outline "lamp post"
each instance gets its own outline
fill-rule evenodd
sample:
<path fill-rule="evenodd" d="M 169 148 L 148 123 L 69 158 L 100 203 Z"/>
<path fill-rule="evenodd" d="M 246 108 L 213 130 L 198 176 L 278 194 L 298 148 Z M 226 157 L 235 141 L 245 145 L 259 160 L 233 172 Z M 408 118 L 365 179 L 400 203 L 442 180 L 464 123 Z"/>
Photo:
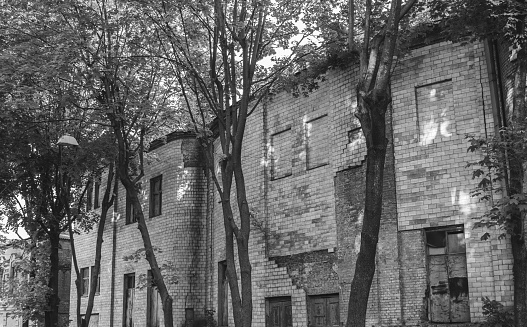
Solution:
<path fill-rule="evenodd" d="M 58 280 L 59 268 L 58 264 L 59 256 L 60 239 L 59 230 L 51 227 L 49 229 L 54 229 L 54 233 L 50 233 L 51 252 L 50 256 L 51 262 L 51 268 L 50 285 L 52 290 L 53 290 L 49 311 L 45 313 L 45 327 L 56 327 L 58 323 L 58 307 L 60 300 L 58 295 L 59 291 L 59 284 Z M 56 185 L 57 204 L 59 207 L 68 206 L 69 190 L 69 183 L 65 183 L 65 177 L 62 170 L 62 146 L 77 146 L 79 145 L 76 139 L 69 135 L 62 135 L 57 142 L 59 149 L 58 155 L 59 163 L 56 172 Z M 58 221 L 56 224 L 58 228 Z"/>

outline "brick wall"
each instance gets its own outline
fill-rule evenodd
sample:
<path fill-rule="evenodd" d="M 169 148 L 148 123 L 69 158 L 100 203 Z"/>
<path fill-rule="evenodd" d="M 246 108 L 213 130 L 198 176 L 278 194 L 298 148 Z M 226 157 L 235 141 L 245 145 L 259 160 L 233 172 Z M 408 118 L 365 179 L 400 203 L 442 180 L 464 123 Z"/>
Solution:
<path fill-rule="evenodd" d="M 413 290 L 403 286 L 403 308 L 415 307 L 426 294 L 426 276 L 421 269 L 424 263 L 415 261 L 423 252 L 424 239 L 416 240 L 421 234 L 408 232 L 425 228 L 456 225 L 460 224 L 464 226 L 467 250 L 467 268 L 470 298 L 470 311 L 471 321 L 479 321 L 482 316 L 480 296 L 502 296 L 504 300 L 510 298 L 510 285 L 496 288 L 499 279 L 494 277 L 496 270 L 494 266 L 500 262 L 492 252 L 493 242 L 480 240 L 483 231 L 474 229 L 473 224 L 486 208 L 469 194 L 477 181 L 472 180 L 472 170 L 465 165 L 477 159 L 477 154 L 467 153 L 468 144 L 465 138 L 467 133 L 479 136 L 493 135 L 493 121 L 488 76 L 483 44 L 479 43 L 465 45 L 443 42 L 413 51 L 411 57 L 403 61 L 396 71 L 392 84 L 394 113 L 393 127 L 394 131 L 398 227 L 403 245 L 401 263 L 404 276 L 412 276 Z M 509 277 L 510 272 L 507 266 L 501 266 L 498 270 Z M 416 323 L 417 314 L 408 315 L 409 323 Z M 508 257 L 507 250 L 503 248 L 499 255 Z M 416 247 L 408 249 L 405 244 Z"/>
<path fill-rule="evenodd" d="M 473 230 L 473 222 L 485 209 L 469 196 L 475 182 L 471 180 L 471 171 L 465 167 L 467 162 L 478 157 L 467 152 L 466 132 L 483 135 L 492 133 L 492 112 L 486 63 L 482 44 L 461 45 L 444 42 L 419 48 L 399 62 L 392 84 L 393 96 L 392 116 L 387 117 L 393 132 L 386 162 L 384 203 L 376 272 L 368 306 L 368 326 L 420 325 L 428 323 L 427 300 L 427 259 L 423 229 L 463 224 L 466 238 L 471 321 L 481 320 L 481 296 L 493 295 L 506 301 L 510 298 L 509 261 L 497 258 L 510 256 L 505 240 L 496 244 L 479 240 L 484 230 Z M 295 98 L 286 93 L 277 94 L 252 115 L 248 122 L 244 158 L 249 203 L 264 230 L 253 228 L 251 239 L 255 327 L 265 323 L 265 300 L 274 297 L 290 295 L 293 307 L 293 324 L 298 327 L 308 325 L 308 295 L 340 293 L 340 314 L 342 323 L 346 318 L 348 296 L 359 242 L 363 202 L 365 145 L 357 120 L 353 115 L 356 107 L 353 89 L 356 81 L 357 68 L 329 71 L 325 80 L 309 97 Z M 224 260 L 221 206 L 216 204 L 214 215 L 214 263 Z M 314 168 L 310 163 L 310 147 L 317 149 L 316 140 L 309 140 L 310 136 L 325 138 L 324 156 L 314 156 Z M 215 270 L 213 291 L 217 290 L 217 272 Z M 322 134 L 316 128 L 321 122 L 324 126 Z M 217 307 L 218 299 L 213 296 L 213 307 Z"/>

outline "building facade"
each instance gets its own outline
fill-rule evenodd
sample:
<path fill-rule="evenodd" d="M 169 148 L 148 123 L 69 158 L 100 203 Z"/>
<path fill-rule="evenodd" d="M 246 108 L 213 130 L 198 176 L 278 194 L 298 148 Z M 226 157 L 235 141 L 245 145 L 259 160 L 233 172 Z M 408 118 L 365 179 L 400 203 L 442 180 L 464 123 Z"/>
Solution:
<path fill-rule="evenodd" d="M 473 226 L 486 208 L 469 194 L 477 183 L 466 163 L 477 160 L 478 154 L 467 152 L 466 134 L 491 137 L 501 116 L 494 94 L 498 90 L 493 77 L 494 68 L 500 65 L 490 54 L 489 44 L 480 43 L 462 44 L 441 42 L 417 48 L 398 62 L 392 80 L 393 103 L 387 115 L 389 143 L 384 176 L 383 211 L 377 257 L 377 268 L 368 303 L 367 326 L 468 326 L 483 320 L 481 297 L 496 299 L 509 307 L 513 303 L 512 256 L 508 240 L 495 237 L 483 242 L 480 237 L 487 231 L 496 236 L 497 232 Z M 353 116 L 356 109 L 355 91 L 358 68 L 329 71 L 317 90 L 306 97 L 296 97 L 284 92 L 267 99 L 249 118 L 244 142 L 243 159 L 248 198 L 254 221 L 250 241 L 253 288 L 253 326 L 340 326 L 346 321 L 350 284 L 354 273 L 360 238 L 365 188 L 365 146 L 358 120 Z M 169 287 L 174 300 L 174 321 L 176 326 L 200 326 L 211 309 L 219 326 L 233 326 L 232 313 L 225 273 L 225 254 L 222 210 L 212 184 L 205 176 L 196 140 L 190 134 L 172 133 L 163 144 L 153 144 L 143 186 L 144 212 L 148 214 L 147 222 L 160 263 L 165 263 L 174 277 Z M 148 265 L 144 259 L 130 260 L 143 247 L 141 237 L 126 208 L 126 198 L 121 190 L 112 220 L 106 227 L 99 292 L 95 301 L 93 326 L 162 326 L 160 303 L 156 290 L 148 282 Z M 75 239 L 80 265 L 88 275 L 94 260 L 95 232 Z"/>

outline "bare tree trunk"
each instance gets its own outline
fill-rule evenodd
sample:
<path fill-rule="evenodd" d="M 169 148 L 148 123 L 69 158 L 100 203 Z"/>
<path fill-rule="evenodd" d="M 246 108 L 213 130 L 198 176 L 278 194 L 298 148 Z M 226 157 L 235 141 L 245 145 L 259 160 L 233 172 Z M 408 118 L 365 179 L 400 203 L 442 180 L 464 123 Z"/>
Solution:
<path fill-rule="evenodd" d="M 72 222 L 70 219 L 68 226 L 68 230 L 70 239 L 70 243 L 72 254 L 72 258 L 76 279 L 75 278 L 76 294 L 76 323 L 77 327 L 82 327 L 81 308 L 82 293 L 81 286 L 81 278 L 80 271 L 76 254 L 76 248 L 74 239 L 74 235 L 72 227 Z M 68 218 L 71 219 L 70 215 L 68 213 Z"/>
<path fill-rule="evenodd" d="M 364 216 L 362 226 L 360 251 L 357 258 L 355 273 L 351 285 L 351 294 L 348 309 L 347 327 L 365 327 L 368 299 L 375 271 L 375 261 L 382 210 L 383 182 L 385 159 L 387 148 L 385 113 L 390 102 L 389 90 L 377 94 L 370 93 L 365 100 L 361 91 L 357 92 L 358 105 L 364 107 L 358 110 L 364 114 L 358 116 L 366 138 L 367 149 L 366 170 L 366 180 Z"/>
<path fill-rule="evenodd" d="M 48 286 L 51 288 L 51 294 L 49 295 L 48 302 L 49 307 L 46 313 L 45 322 L 45 327 L 54 327 L 58 326 L 58 319 L 59 315 L 58 313 L 60 300 L 58 295 L 59 287 L 59 281 L 58 283 L 60 269 L 59 264 L 60 230 L 57 225 L 56 228 L 52 228 L 49 233 L 50 245 L 50 277 Z"/>
<path fill-rule="evenodd" d="M 112 190 L 112 183 L 114 180 L 114 163 L 112 162 L 108 169 L 108 177 L 101 207 L 101 213 L 98 225 L 95 254 L 95 263 L 91 274 L 90 287 L 85 315 L 85 325 L 88 326 L 90 321 L 93 308 L 95 295 L 100 271 L 104 230 L 108 212 L 114 201 L 115 195 L 118 185 L 117 179 L 115 177 L 115 182 Z"/>

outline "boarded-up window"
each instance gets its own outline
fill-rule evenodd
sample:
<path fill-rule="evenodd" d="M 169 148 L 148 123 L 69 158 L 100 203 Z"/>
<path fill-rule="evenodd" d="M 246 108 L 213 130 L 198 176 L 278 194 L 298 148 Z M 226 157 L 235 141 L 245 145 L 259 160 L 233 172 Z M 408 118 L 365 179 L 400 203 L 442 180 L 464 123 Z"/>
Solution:
<path fill-rule="evenodd" d="M 292 130 L 288 129 L 272 135 L 271 140 L 271 156 L 272 160 L 271 173 L 272 179 L 278 179 L 283 177 L 290 176 L 292 172 L 292 166 L 291 131 Z"/>
<path fill-rule="evenodd" d="M 148 271 L 148 277 L 147 300 L 147 327 L 160 327 L 160 319 L 162 316 L 162 308 L 160 296 L 157 286 L 154 283 L 153 276 L 151 272 L 152 271 Z"/>
<path fill-rule="evenodd" d="M 329 163 L 329 150 L 332 146 L 328 143 L 330 139 L 329 135 L 330 129 L 327 125 L 328 117 L 325 115 L 310 121 L 306 123 L 305 127 L 306 143 L 306 153 L 307 169 L 313 169 L 325 165 Z"/>
<path fill-rule="evenodd" d="M 123 327 L 134 327 L 133 320 L 133 314 L 135 291 L 135 274 L 126 274 L 124 277 L 124 294 L 123 302 L 124 306 L 123 315 Z"/>
<path fill-rule="evenodd" d="M 428 145 L 432 143 L 437 139 L 450 137 L 456 133 L 456 129 L 454 113 L 453 98 L 453 89 L 451 80 L 441 82 L 419 87 L 416 88 L 416 95 L 418 123 L 420 136 L 420 145 Z"/>
<path fill-rule="evenodd" d="M 227 277 L 227 268 L 226 261 L 218 262 L 218 326 L 223 327 L 228 326 L 228 289 L 229 289 Z"/>
<path fill-rule="evenodd" d="M 339 298 L 337 293 L 332 295 L 327 295 L 313 296 L 309 297 L 309 320 L 308 327 L 331 327 L 340 326 Z"/>
<path fill-rule="evenodd" d="M 462 227 L 454 227 L 456 228 L 430 230 L 426 231 L 426 238 L 428 257 L 429 308 L 429 318 L 431 322 L 445 323 L 470 322 L 469 297 L 466 258 L 466 251 L 464 233 Z"/>
<path fill-rule="evenodd" d="M 271 298 L 267 299 L 267 317 L 266 321 L 267 327 L 292 327 L 292 312 L 291 297 L 280 297 L 278 298 Z"/>

